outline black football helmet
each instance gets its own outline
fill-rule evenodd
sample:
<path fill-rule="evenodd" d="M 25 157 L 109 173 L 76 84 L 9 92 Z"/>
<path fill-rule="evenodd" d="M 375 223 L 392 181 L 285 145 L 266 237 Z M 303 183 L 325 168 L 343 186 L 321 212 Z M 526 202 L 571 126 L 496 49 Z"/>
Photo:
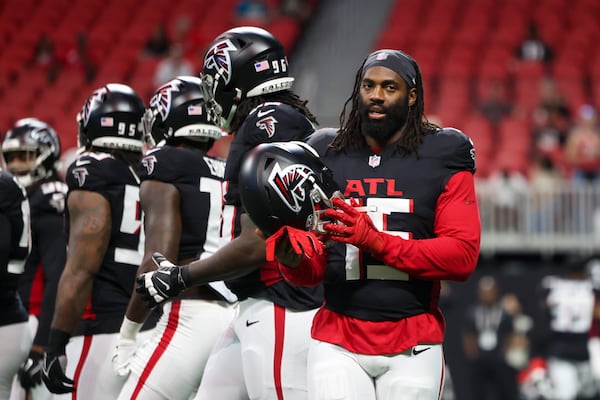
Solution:
<path fill-rule="evenodd" d="M 200 141 L 219 140 L 223 133 L 217 125 L 219 115 L 212 100 L 205 100 L 211 98 L 201 78 L 190 76 L 180 76 L 159 87 L 149 102 L 149 106 L 146 110 L 142 122 L 145 139 L 152 147 L 172 137 L 183 137 L 193 140 Z"/>
<path fill-rule="evenodd" d="M 203 72 L 211 87 L 215 99 L 222 109 L 221 127 L 228 130 L 235 114 L 239 103 L 247 98 L 289 89 L 292 87 L 294 79 L 288 75 L 288 66 L 285 51 L 281 43 L 270 33 L 263 29 L 255 27 L 238 27 L 229 30 L 218 36 L 210 45 L 204 59 Z"/>
<path fill-rule="evenodd" d="M 260 144 L 250 151 L 243 160 L 239 176 L 239 188 L 242 204 L 254 224 L 266 234 L 271 235 L 283 226 L 291 226 L 299 229 L 310 230 L 323 234 L 320 213 L 331 206 L 331 198 L 341 195 L 330 171 L 319 159 L 315 150 L 304 142 L 294 141 L 290 142 L 277 142 Z"/>
<path fill-rule="evenodd" d="M 110 83 L 93 92 L 87 99 L 77 117 L 78 127 L 78 137 L 79 147 L 86 148 L 91 146 L 103 148 L 141 152 L 143 148 L 143 134 L 141 126 L 141 119 L 145 110 L 144 103 L 136 92 L 126 84 Z"/>
<path fill-rule="evenodd" d="M 7 168 L 19 181 L 23 186 L 28 187 L 42 179 L 50 176 L 55 173 L 60 159 L 61 151 L 61 146 L 59 138 L 56 132 L 49 124 L 36 118 L 25 118 L 16 121 L 7 132 L 2 144 L 2 154 Z M 12 166 L 9 155 L 13 152 L 23 152 L 32 154 L 34 155 L 28 158 L 34 160 L 24 168 L 21 166 Z"/>

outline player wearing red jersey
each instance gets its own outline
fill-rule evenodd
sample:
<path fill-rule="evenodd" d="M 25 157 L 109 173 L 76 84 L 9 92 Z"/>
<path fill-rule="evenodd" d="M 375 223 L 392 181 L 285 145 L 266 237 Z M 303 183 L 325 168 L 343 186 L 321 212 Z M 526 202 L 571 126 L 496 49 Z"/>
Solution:
<path fill-rule="evenodd" d="M 281 271 L 288 280 L 300 285 L 313 285 L 324 282 L 325 302 L 314 318 L 308 365 L 308 384 L 309 400 L 337 399 L 384 400 L 401 398 L 440 399 L 444 377 L 443 341 L 445 324 L 438 303 L 441 280 L 466 280 L 475 268 L 479 254 L 480 222 L 474 186 L 475 156 L 472 143 L 460 130 L 436 127 L 425 120 L 422 79 L 417 62 L 399 50 L 379 50 L 370 54 L 358 70 L 353 91 L 341 115 L 341 129 L 317 131 L 307 142 L 315 148 L 324 164 L 330 169 L 346 201 L 340 197 L 332 198 L 332 206 L 321 214 L 328 222 L 322 227 L 328 240 L 338 243 L 326 249 L 314 233 L 285 226 L 267 239 L 268 259 L 277 254 Z"/>

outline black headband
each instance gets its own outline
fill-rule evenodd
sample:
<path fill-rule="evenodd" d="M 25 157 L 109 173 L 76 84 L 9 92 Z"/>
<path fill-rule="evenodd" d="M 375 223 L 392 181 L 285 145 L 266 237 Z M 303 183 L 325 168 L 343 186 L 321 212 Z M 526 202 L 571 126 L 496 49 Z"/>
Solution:
<path fill-rule="evenodd" d="M 369 55 L 363 65 L 363 74 L 369 68 L 376 66 L 382 66 L 392 70 L 401 76 L 406 82 L 409 88 L 416 88 L 416 83 L 417 73 L 414 65 L 415 61 L 409 56 L 401 51 L 397 50 L 383 49 L 385 50 L 377 50 Z"/>

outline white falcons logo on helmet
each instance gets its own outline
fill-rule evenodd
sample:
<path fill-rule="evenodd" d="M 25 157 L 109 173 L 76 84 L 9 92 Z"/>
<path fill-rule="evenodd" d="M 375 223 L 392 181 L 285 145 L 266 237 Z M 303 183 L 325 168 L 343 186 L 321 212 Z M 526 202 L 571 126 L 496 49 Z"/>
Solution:
<path fill-rule="evenodd" d="M 86 168 L 82 167 L 81 168 L 77 168 L 73 169 L 72 173 L 81 188 L 84 185 L 88 172 Z"/>
<path fill-rule="evenodd" d="M 273 117 L 272 116 L 268 116 L 268 117 L 261 119 L 256 122 L 256 126 L 260 129 L 266 131 L 269 138 L 273 137 L 275 133 L 275 124 L 279 122 Z"/>
<path fill-rule="evenodd" d="M 150 99 L 150 107 L 154 107 L 161 116 L 163 121 L 165 121 L 171 109 L 172 93 L 179 91 L 177 86 L 173 83 L 168 83 L 159 88 L 154 96 Z"/>
<path fill-rule="evenodd" d="M 148 175 L 150 175 L 153 173 L 155 164 L 157 163 L 157 160 L 155 156 L 151 155 L 146 157 L 141 160 L 142 164 L 146 167 Z"/>
<path fill-rule="evenodd" d="M 92 108 L 95 108 L 94 103 L 101 103 L 105 90 L 104 88 L 97 90 L 90 95 L 87 99 L 81 111 L 81 120 L 84 126 L 88 123 Z"/>
<path fill-rule="evenodd" d="M 297 213 L 301 211 L 303 203 L 306 197 L 304 186 L 305 181 L 313 172 L 310 168 L 305 165 L 300 164 L 296 164 L 289 166 L 282 170 L 278 162 L 273 168 L 268 180 L 270 185 L 284 202 L 288 208 Z"/>
<path fill-rule="evenodd" d="M 205 57 L 204 64 L 204 69 L 212 69 L 216 71 L 216 73 L 222 77 L 226 85 L 228 84 L 231 78 L 231 69 L 232 71 L 230 52 L 238 50 L 228 38 L 226 40 L 219 42 L 209 49 Z"/>

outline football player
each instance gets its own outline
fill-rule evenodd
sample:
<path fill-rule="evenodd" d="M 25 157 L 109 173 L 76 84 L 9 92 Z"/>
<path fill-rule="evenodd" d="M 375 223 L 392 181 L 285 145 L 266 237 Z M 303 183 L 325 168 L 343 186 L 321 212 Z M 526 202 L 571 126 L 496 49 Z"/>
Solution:
<path fill-rule="evenodd" d="M 598 390 L 595 385 L 590 358 L 589 347 L 590 333 L 594 319 L 600 315 L 599 290 L 595 287 L 589 272 L 586 268 L 591 258 L 574 257 L 568 261 L 563 274 L 545 276 L 541 283 L 542 307 L 547 314 L 547 324 L 546 328 L 547 336 L 545 354 L 548 375 L 553 389 L 552 399 L 596 399 Z"/>
<path fill-rule="evenodd" d="M 25 190 L 9 172 L 0 168 L 0 302 L 2 306 L 0 310 L 0 351 L 2 355 L 0 362 L 0 398 L 8 400 L 15 375 L 31 349 L 32 335 L 28 325 L 28 313 L 22 303 L 18 292 L 19 278 L 24 271 L 25 263 L 31 248 L 31 241 L 29 211 L 29 204 Z"/>
<path fill-rule="evenodd" d="M 137 273 L 143 273 L 157 269 L 152 260 L 152 251 L 158 251 L 170 259 L 185 263 L 210 256 L 218 248 L 222 201 L 222 184 L 226 161 L 207 156 L 207 152 L 222 135 L 211 103 L 207 102 L 203 82 L 199 77 L 181 76 L 156 89 L 143 118 L 144 134 L 150 144 L 155 147 L 146 154 L 139 167 L 140 185 L 140 204 L 144 214 L 145 254 Z M 120 395 L 119 399 L 177 399 L 188 400 L 196 391 L 200 383 L 206 362 L 215 342 L 233 318 L 235 310 L 218 291 L 206 285 L 187 288 L 177 299 L 165 304 L 162 315 L 150 340 L 137 349 L 135 343 L 136 336 L 149 311 L 139 294 L 133 292 L 121 329 L 114 363 L 118 374 L 126 375 L 131 371 Z"/>
<path fill-rule="evenodd" d="M 475 159 L 472 142 L 460 131 L 431 124 L 425 119 L 422 78 L 416 60 L 399 50 L 379 50 L 370 54 L 357 71 L 352 94 L 343 107 L 340 130 L 328 129 L 317 132 L 308 141 L 332 173 L 345 198 L 335 197 L 331 200 L 333 207 L 321 212 L 325 222 L 320 228 L 329 242 L 337 243 L 326 248 L 316 233 L 285 226 L 267 239 L 268 260 L 277 255 L 281 273 L 292 282 L 309 286 L 324 282 L 325 301 L 314 318 L 308 365 L 308 398 L 314 400 L 338 399 L 387 400 L 402 398 L 439 400 L 444 380 L 444 320 L 438 305 L 441 280 L 465 281 L 473 271 L 478 260 L 480 237 L 480 222 L 474 184 Z"/>
<path fill-rule="evenodd" d="M 110 83 L 93 92 L 87 99 L 77 117 L 79 146 L 82 152 L 69 167 L 66 176 L 68 191 L 66 209 L 68 236 L 68 246 L 66 263 L 59 282 L 56 304 L 43 365 L 43 381 L 52 393 L 78 392 L 63 397 L 73 399 L 116 398 L 125 379 L 117 377 L 112 368 L 111 356 L 135 280 L 137 268 L 141 261 L 141 216 L 139 208 L 139 179 L 136 170 L 143 148 L 141 118 L 145 110 L 144 103 L 133 89 L 126 85 Z M 149 319 L 149 326 L 156 319 Z"/>
<path fill-rule="evenodd" d="M 8 170 L 13 174 L 26 189 L 31 211 L 32 250 L 25 266 L 25 270 L 20 279 L 19 292 L 23 302 L 30 315 L 30 323 L 34 336 L 33 344 L 29 356 L 20 369 L 18 375 L 20 385 L 14 385 L 12 398 L 28 398 L 37 400 L 50 398 L 51 394 L 41 382 L 41 360 L 46 345 L 54 308 L 58 282 L 65 263 L 66 253 L 66 242 L 64 232 L 63 215 L 67 185 L 58 178 L 57 167 L 61 153 L 59 137 L 51 126 L 45 122 L 35 118 L 24 118 L 15 122 L 7 132 L 2 144 L 2 154 Z"/>
<path fill-rule="evenodd" d="M 252 147 L 265 142 L 303 140 L 314 131 L 315 118 L 306 105 L 291 89 L 294 78 L 289 76 L 287 59 L 281 43 L 270 33 L 260 28 L 238 27 L 222 33 L 210 45 L 204 60 L 203 76 L 211 86 L 214 98 L 222 110 L 220 126 L 235 134 L 228 154 L 225 175 L 227 185 L 223 232 L 226 240 L 235 239 L 223 246 L 212 256 L 182 269 L 169 267 L 170 263 L 161 256 L 156 260 L 171 269 L 170 291 L 156 285 L 163 271 L 139 277 L 139 289 L 152 304 L 159 303 L 190 285 L 225 279 L 228 287 L 240 298 L 239 313 L 230 328 L 209 359 L 196 399 L 238 399 L 238 392 L 229 388 L 238 386 L 237 380 L 243 375 L 249 397 L 253 399 L 302 399 L 306 397 L 306 383 L 305 370 L 312 317 L 322 302 L 322 287 L 304 288 L 296 287 L 284 280 L 273 263 L 265 263 L 265 241 L 255 234 L 255 227 L 245 214 L 240 200 L 237 184 L 241 159 Z M 242 369 L 230 373 L 235 366 Z"/>

